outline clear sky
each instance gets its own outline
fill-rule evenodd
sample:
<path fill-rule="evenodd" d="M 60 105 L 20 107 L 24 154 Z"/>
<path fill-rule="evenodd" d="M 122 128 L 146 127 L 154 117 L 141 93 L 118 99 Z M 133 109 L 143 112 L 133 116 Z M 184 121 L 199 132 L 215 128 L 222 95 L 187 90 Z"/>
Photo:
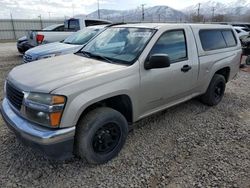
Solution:
<path fill-rule="evenodd" d="M 87 14 L 97 9 L 97 0 L 0 0 L 0 18 L 9 18 L 11 13 L 14 18 L 37 18 L 41 14 L 42 18 L 70 16 L 74 14 Z M 149 6 L 162 5 L 166 5 L 173 8 L 180 10 L 188 6 L 196 4 L 200 2 L 201 3 L 209 0 L 99 0 L 100 8 L 107 9 L 117 9 L 115 10 L 133 9 L 138 8 L 141 4 L 145 4 L 145 7 Z M 225 3 L 233 1 L 234 0 L 215 0 L 216 2 L 220 2 Z M 250 1 L 250 0 L 242 0 L 245 1 Z"/>

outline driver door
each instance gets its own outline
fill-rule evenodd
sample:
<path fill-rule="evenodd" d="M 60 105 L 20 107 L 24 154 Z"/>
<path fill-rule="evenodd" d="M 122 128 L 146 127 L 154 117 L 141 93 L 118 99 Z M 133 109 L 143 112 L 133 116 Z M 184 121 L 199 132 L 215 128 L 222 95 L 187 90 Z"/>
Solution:
<path fill-rule="evenodd" d="M 187 96 L 195 80 L 194 72 L 197 68 L 197 66 L 193 66 L 195 62 L 192 58 L 193 54 L 191 54 L 193 50 L 188 51 L 188 45 L 186 37 L 187 30 L 190 33 L 189 29 L 184 27 L 185 28 L 175 29 L 163 32 L 153 46 L 149 54 L 149 58 L 153 54 L 167 54 L 170 59 L 170 67 L 161 68 L 146 70 L 143 68 L 141 68 L 141 76 L 140 101 L 141 107 L 140 111 L 142 116 L 146 116 L 159 110 L 165 106 L 182 98 Z"/>

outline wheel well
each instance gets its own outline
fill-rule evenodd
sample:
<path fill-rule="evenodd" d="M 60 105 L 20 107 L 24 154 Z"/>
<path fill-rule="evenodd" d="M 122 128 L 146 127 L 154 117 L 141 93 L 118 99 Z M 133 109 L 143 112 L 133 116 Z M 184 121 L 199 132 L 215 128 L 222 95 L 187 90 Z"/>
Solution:
<path fill-rule="evenodd" d="M 223 68 L 217 71 L 215 74 L 219 74 L 223 76 L 224 76 L 224 77 L 227 83 L 229 78 L 230 72 L 230 68 L 228 67 L 224 67 L 226 68 Z"/>
<path fill-rule="evenodd" d="M 132 104 L 130 98 L 126 95 L 120 95 L 116 96 L 109 98 L 103 100 L 93 104 L 89 106 L 85 109 L 81 115 L 81 117 L 83 116 L 94 109 L 100 107 L 109 107 L 118 111 L 125 117 L 128 123 L 132 123 L 133 121 L 133 117 Z"/>

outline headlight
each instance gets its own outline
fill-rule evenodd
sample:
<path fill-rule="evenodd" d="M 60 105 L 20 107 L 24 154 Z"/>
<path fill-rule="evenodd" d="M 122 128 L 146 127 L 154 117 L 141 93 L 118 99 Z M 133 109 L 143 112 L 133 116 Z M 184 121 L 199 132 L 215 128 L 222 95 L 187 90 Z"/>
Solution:
<path fill-rule="evenodd" d="M 61 54 L 62 53 L 56 53 L 54 54 L 49 54 L 41 56 L 40 56 L 36 59 L 40 60 L 38 59 L 44 59 L 57 56 Z"/>
<path fill-rule="evenodd" d="M 64 107 L 66 102 L 66 96 L 48 94 L 40 93 L 29 93 L 25 92 L 24 97 L 21 113 L 29 120 L 42 125 L 52 127 L 58 127 L 60 124 L 61 119 Z"/>

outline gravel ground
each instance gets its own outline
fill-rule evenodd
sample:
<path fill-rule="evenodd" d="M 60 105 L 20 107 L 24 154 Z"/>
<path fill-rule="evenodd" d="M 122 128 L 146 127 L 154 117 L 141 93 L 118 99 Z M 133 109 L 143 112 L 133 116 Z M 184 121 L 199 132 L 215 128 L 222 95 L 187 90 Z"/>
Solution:
<path fill-rule="evenodd" d="M 119 156 L 106 164 L 97 166 L 88 164 L 84 161 L 77 159 L 73 159 L 61 162 L 48 160 L 35 153 L 29 148 L 22 146 L 8 130 L 0 117 L 0 187 L 121 187 L 166 187 L 170 188 L 183 187 L 250 187 L 250 73 L 240 72 L 237 78 L 228 84 L 223 101 L 216 107 L 207 107 L 195 100 L 190 101 L 167 110 L 145 119 L 135 124 L 134 130 L 130 133 L 126 144 Z M 1 75 L 0 86 L 3 89 L 3 82 L 8 72 L 15 66 L 21 63 L 21 56 L 18 54 L 14 43 L 7 43 L 5 44 L 0 44 L 0 71 Z M 3 92 L 1 91 L 1 100 L 3 96 Z"/>

